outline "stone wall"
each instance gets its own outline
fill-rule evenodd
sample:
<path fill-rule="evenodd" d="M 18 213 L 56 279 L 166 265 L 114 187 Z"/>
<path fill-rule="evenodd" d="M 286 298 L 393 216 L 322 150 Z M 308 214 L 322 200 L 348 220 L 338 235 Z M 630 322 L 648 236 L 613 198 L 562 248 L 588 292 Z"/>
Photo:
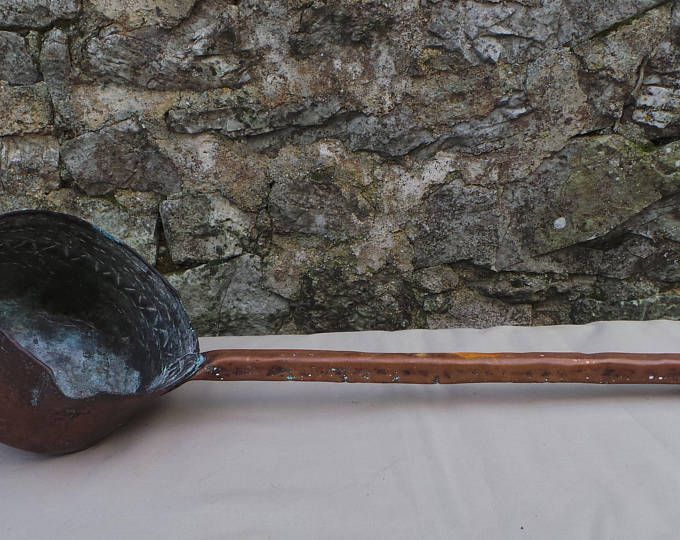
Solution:
<path fill-rule="evenodd" d="M 65 0 L 0 0 L 0 210 L 45 207 L 84 216 L 129 243 L 161 270 L 180 291 L 198 329 L 203 334 L 306 332 L 363 329 L 577 323 L 601 319 L 680 318 L 680 4 L 647 0 L 396 1 Z"/>

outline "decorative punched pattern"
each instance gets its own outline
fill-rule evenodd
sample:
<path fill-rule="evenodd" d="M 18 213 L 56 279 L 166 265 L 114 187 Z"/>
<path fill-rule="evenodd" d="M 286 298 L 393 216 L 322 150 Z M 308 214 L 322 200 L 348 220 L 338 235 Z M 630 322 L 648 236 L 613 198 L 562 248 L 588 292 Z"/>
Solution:
<path fill-rule="evenodd" d="M 134 251 L 84 221 L 68 216 L 47 212 L 31 211 L 0 215 L 0 300 L 19 298 L 28 306 L 46 306 L 54 296 L 63 304 L 73 305 L 79 319 L 106 333 L 112 346 L 132 353 L 126 361 L 141 374 L 140 392 L 167 391 L 194 374 L 200 366 L 197 337 L 174 289 Z"/>

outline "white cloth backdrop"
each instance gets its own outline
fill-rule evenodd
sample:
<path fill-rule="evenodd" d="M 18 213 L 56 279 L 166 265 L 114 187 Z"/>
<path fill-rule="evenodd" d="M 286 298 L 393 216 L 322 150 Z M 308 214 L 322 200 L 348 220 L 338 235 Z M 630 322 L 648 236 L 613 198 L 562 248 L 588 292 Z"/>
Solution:
<path fill-rule="evenodd" d="M 86 452 L 50 459 L 0 446 L 0 539 L 76 539 L 515 539 L 677 539 L 680 533 L 680 388 L 667 386 L 531 385 L 504 384 L 435 386 L 241 382 L 237 383 L 191 382 L 175 391 L 148 413 Z M 201 347 L 288 347 L 383 351 L 568 351 L 680 352 L 680 322 L 657 321 L 644 323 L 599 323 L 590 325 L 530 328 L 505 327 L 483 330 L 372 332 L 294 336 L 206 338 Z"/>

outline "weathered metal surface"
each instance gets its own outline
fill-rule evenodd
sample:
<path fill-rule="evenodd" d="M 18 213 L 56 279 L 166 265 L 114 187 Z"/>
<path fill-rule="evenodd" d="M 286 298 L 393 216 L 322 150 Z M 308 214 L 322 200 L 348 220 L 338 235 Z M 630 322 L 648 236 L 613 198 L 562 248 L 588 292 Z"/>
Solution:
<path fill-rule="evenodd" d="M 154 396 L 146 394 L 116 395 L 102 393 L 86 398 L 75 399 L 65 396 L 57 384 L 50 369 L 0 330 L 0 442 L 28 451 L 52 454 L 61 454 L 81 450 L 93 444 L 110 433 L 147 405 Z"/>
<path fill-rule="evenodd" d="M 680 384 L 680 354 L 580 353 L 531 352 L 527 353 L 373 353 L 349 351 L 305 350 L 225 350 L 208 352 L 206 365 L 194 376 L 194 380 L 232 381 L 236 380 L 383 383 L 446 384 L 496 382 L 536 383 L 551 382 L 629 384 Z"/>
<path fill-rule="evenodd" d="M 144 402 L 172 388 L 191 377 L 201 364 L 196 335 L 174 289 L 132 250 L 82 220 L 67 215 L 38 211 L 0 215 L 0 329 L 3 333 L 2 370 L 0 417 L 0 441 L 36 451 L 65 452 L 82 448 L 117 426 Z"/>
<path fill-rule="evenodd" d="M 133 366 L 134 352 L 126 339 L 118 340 L 88 322 L 59 313 L 47 312 L 38 304 L 16 300 L 0 301 L 0 326 L 21 346 L 34 357 L 40 359 L 50 370 L 57 385 L 63 394 L 74 399 L 90 397 L 98 393 L 125 394 L 134 394 L 142 384 L 141 372 Z"/>

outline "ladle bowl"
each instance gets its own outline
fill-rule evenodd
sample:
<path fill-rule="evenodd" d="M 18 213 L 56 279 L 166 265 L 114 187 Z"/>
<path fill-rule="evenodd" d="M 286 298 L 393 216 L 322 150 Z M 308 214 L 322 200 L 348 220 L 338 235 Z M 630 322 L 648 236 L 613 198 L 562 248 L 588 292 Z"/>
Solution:
<path fill-rule="evenodd" d="M 196 334 L 174 288 L 133 250 L 80 218 L 52 212 L 31 210 L 0 215 L 0 442 L 29 451 L 58 454 L 82 450 L 109 434 L 161 395 L 190 380 L 256 380 L 401 383 L 530 382 L 635 383 L 680 383 L 680 354 L 577 353 L 433 353 L 423 354 L 290 350 L 224 350 L 200 354 Z"/>
<path fill-rule="evenodd" d="M 199 369 L 203 358 L 199 354 L 197 337 L 174 289 L 135 252 L 86 222 L 72 216 L 41 211 L 10 213 L 0 217 L 0 440 L 8 444 L 40 452 L 68 452 L 89 445 L 122 423 L 152 399 L 187 380 Z"/>

